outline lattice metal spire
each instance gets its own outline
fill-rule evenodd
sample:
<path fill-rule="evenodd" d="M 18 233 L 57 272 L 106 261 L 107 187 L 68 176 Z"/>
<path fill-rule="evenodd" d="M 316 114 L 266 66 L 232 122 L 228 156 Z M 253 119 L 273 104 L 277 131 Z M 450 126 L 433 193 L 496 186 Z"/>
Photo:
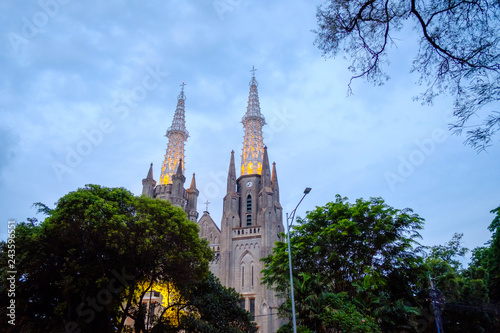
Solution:
<path fill-rule="evenodd" d="M 181 91 L 177 98 L 177 106 L 174 115 L 172 125 L 166 132 L 166 136 L 168 139 L 168 143 L 165 156 L 165 159 L 162 166 L 162 171 L 160 180 L 160 184 L 167 184 L 172 182 L 172 175 L 176 172 L 179 162 L 183 163 L 182 168 L 184 173 L 184 146 L 189 135 L 185 125 L 185 103 L 184 86 L 186 85 L 183 81 L 181 85 Z"/>
<path fill-rule="evenodd" d="M 262 166 L 264 145 L 263 141 L 262 128 L 265 123 L 265 119 L 260 110 L 260 106 L 257 88 L 258 84 L 255 77 L 255 73 L 256 69 L 253 67 L 251 71 L 252 73 L 252 77 L 250 83 L 250 90 L 248 104 L 246 113 L 242 120 L 245 131 L 242 156 L 241 169 L 241 175 L 256 174 L 261 174 L 262 170 Z"/>

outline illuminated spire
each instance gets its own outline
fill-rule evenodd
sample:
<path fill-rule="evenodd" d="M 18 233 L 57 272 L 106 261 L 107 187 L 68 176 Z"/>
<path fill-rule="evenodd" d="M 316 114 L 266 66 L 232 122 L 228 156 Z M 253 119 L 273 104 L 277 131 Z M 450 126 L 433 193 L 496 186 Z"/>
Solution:
<path fill-rule="evenodd" d="M 241 175 L 256 174 L 261 174 L 262 170 L 263 153 L 264 147 L 262 131 L 262 127 L 265 123 L 265 120 L 260 111 L 260 106 L 257 87 L 258 84 L 255 78 L 255 73 L 256 69 L 253 67 L 251 71 L 252 73 L 252 78 L 250 82 L 250 90 L 248 104 L 246 113 L 242 120 L 245 131 L 242 156 L 241 169 Z"/>
<path fill-rule="evenodd" d="M 177 168 L 179 167 L 178 162 L 182 163 L 181 170 L 184 170 L 184 165 L 182 161 L 184 161 L 184 145 L 189 135 L 185 125 L 185 102 L 184 87 L 186 84 L 182 82 L 181 87 L 181 91 L 178 97 L 177 106 L 174 115 L 172 125 L 166 132 L 166 136 L 168 139 L 168 143 L 161 173 L 160 184 L 167 184 L 172 183 L 172 175 L 175 174 Z"/>

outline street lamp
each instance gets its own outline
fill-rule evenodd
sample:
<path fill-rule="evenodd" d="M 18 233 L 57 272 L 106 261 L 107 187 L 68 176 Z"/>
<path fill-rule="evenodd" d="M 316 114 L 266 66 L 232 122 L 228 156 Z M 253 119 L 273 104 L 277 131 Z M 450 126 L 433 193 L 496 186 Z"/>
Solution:
<path fill-rule="evenodd" d="M 291 218 L 289 219 L 289 213 L 286 214 L 287 220 L 287 241 L 288 245 L 289 267 L 290 274 L 291 294 L 292 307 L 293 329 L 293 333 L 297 333 L 296 320 L 295 306 L 294 297 L 293 276 L 292 269 L 291 250 L 290 243 L 290 229 L 293 223 L 296 211 L 298 207 L 304 198 L 311 190 L 311 188 L 305 188 L 303 196 L 295 208 L 290 214 Z M 290 224 L 289 221 L 290 220 Z"/>

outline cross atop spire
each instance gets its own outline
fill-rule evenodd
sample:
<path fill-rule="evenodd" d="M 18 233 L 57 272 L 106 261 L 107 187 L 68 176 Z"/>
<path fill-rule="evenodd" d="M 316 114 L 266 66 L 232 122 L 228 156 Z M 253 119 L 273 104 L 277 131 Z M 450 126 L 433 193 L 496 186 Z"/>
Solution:
<path fill-rule="evenodd" d="M 208 200 L 204 203 L 206 206 L 206 210 L 204 211 L 208 212 L 208 205 L 212 202 L 209 202 Z"/>
<path fill-rule="evenodd" d="M 177 98 L 179 99 L 177 100 L 181 100 L 185 101 L 184 88 L 185 85 L 187 85 L 183 80 L 182 82 L 179 86 L 181 87 L 181 91 Z"/>
<path fill-rule="evenodd" d="M 258 84 L 258 81 L 257 83 L 255 76 L 255 72 L 258 70 L 253 66 L 252 65 L 252 69 L 249 71 L 252 72 L 252 77 L 250 83 L 251 88 L 252 86 L 256 86 L 257 88 Z"/>
<path fill-rule="evenodd" d="M 258 70 L 254 68 L 256 67 L 252 66 L 252 70 L 249 71 L 252 72 L 252 77 L 255 77 L 255 71 L 256 71 Z"/>

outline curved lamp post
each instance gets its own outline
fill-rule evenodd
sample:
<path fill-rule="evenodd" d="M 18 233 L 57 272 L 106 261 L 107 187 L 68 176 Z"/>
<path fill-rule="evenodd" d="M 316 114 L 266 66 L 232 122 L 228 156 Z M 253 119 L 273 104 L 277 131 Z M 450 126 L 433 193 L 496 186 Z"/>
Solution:
<path fill-rule="evenodd" d="M 290 229 L 293 223 L 295 216 L 296 211 L 298 207 L 307 194 L 311 191 L 311 188 L 305 188 L 303 196 L 295 208 L 290 214 L 290 218 L 288 212 L 286 216 L 287 218 L 287 241 L 288 245 L 289 267 L 290 274 L 291 294 L 292 307 L 293 329 L 293 333 L 297 333 L 296 320 L 295 306 L 294 297 L 293 276 L 292 269 L 291 250 L 290 243 Z M 289 222 L 290 219 L 290 223 Z"/>

